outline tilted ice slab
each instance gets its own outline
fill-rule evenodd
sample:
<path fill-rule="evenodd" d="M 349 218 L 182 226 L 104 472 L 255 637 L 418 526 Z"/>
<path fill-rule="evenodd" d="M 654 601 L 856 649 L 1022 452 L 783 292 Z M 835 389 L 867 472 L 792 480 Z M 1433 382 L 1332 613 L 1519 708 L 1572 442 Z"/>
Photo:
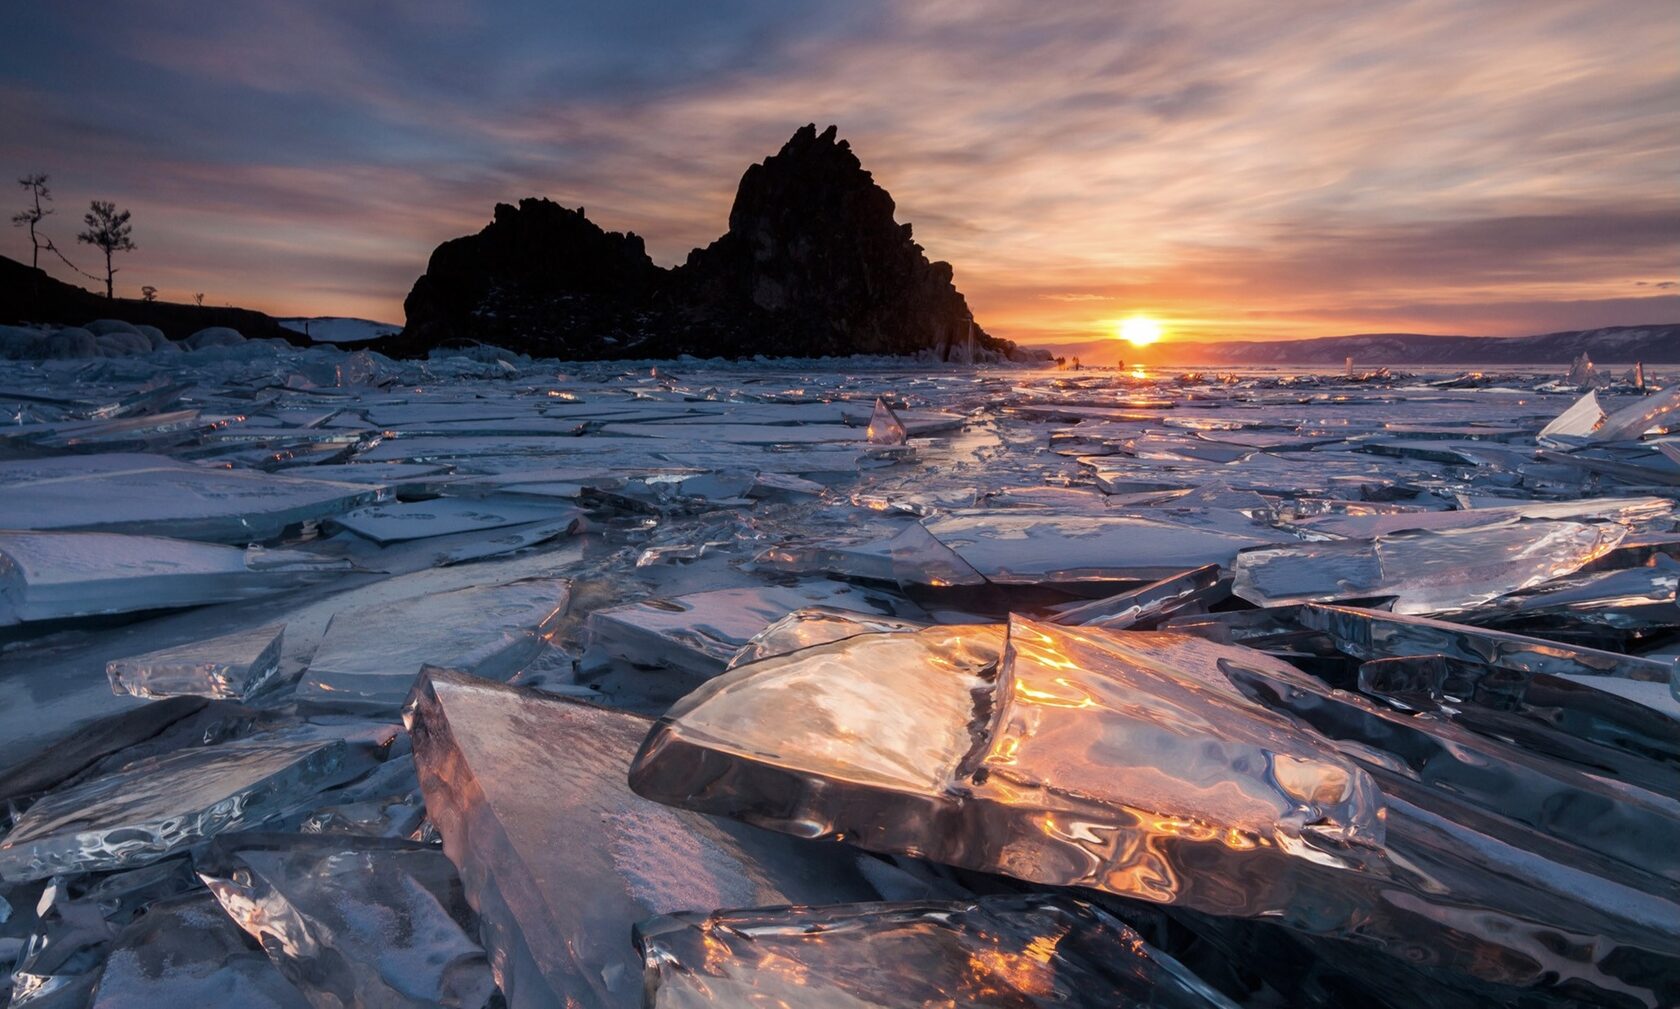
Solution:
<path fill-rule="evenodd" d="M 157 455 L 115 453 L 0 463 L 0 529 L 116 532 L 230 543 L 246 543 L 272 539 L 289 525 L 339 514 L 374 503 L 386 494 L 381 487 L 245 470 L 195 466 Z"/>
<path fill-rule="evenodd" d="M 1018 584 L 1091 581 L 1165 577 L 1195 566 L 1214 563 L 1229 568 L 1241 549 L 1265 544 L 1265 539 L 1140 518 L 1015 514 L 989 511 L 946 515 L 924 522 L 928 532 L 991 582 Z"/>
<path fill-rule="evenodd" d="M 797 609 L 819 605 L 883 616 L 925 616 L 917 606 L 893 595 L 825 580 L 794 587 L 767 586 L 720 589 L 667 598 L 650 599 L 594 611 L 588 621 L 590 644 L 608 655 L 640 665 L 666 667 L 709 676 L 724 669 L 734 655 L 766 627 Z"/>
<path fill-rule="evenodd" d="M 1233 593 L 1258 606 L 1276 606 L 1290 603 L 1395 597 L 1394 612 L 1404 614 L 1449 614 L 1464 611 L 1499 597 L 1574 572 L 1612 549 L 1627 532 L 1622 525 L 1550 521 L 1448 530 L 1395 533 L 1369 541 L 1333 541 L 1247 550 L 1237 556 Z"/>
<path fill-rule="evenodd" d="M 876 896 L 845 849 L 819 846 L 651 803 L 629 792 L 624 771 L 651 723 L 641 717 L 496 684 L 444 670 L 428 670 L 405 712 L 430 818 L 442 835 L 445 852 L 460 870 L 499 984 L 511 1007 L 640 1007 L 642 967 L 627 940 L 631 926 L 655 914 L 688 909 L 867 900 Z"/>
<path fill-rule="evenodd" d="M 382 544 L 541 522 L 552 522 L 580 515 L 575 509 L 503 501 L 497 502 L 456 498 L 440 498 L 435 500 L 379 505 L 336 516 L 335 522 L 366 538 Z"/>
<path fill-rule="evenodd" d="M 147 698 L 190 695 L 243 701 L 264 688 L 278 672 L 285 624 L 274 624 L 109 662 L 106 670 L 113 692 Z"/>
<path fill-rule="evenodd" d="M 347 569 L 346 562 L 300 551 L 249 549 L 172 539 L 104 533 L 0 532 L 0 626 L 32 621 L 203 605 L 276 593 L 328 577 Z"/>
<path fill-rule="evenodd" d="M 702 686 L 660 720 L 631 768 L 630 783 L 642 795 L 809 837 L 826 837 L 1056 885 L 1081 885 L 1216 914 L 1260 917 L 1310 933 L 1350 938 L 1408 958 L 1414 956 L 1509 996 L 1513 990 L 1632 992 L 1648 1002 L 1664 973 L 1679 967 L 1680 906 L 1658 875 L 1611 862 L 1530 827 L 1460 806 L 1443 791 L 1412 783 L 1387 796 L 1360 761 L 1397 766 L 1319 734 L 1287 705 L 1277 711 L 1250 694 L 1257 682 L 1313 694 L 1309 677 L 1261 653 L 1172 634 L 1073 629 L 1014 618 L 1005 647 L 998 628 L 934 628 L 914 634 L 865 635 L 740 667 Z M 1551 946 L 1562 933 L 1581 945 Z M 1451 816 L 1417 803 L 1438 802 Z"/>
<path fill-rule="evenodd" d="M 90 1009 L 132 1009 L 151 1006 L 160 1009 L 223 1006 L 245 1009 L 309 1009 L 310 1003 L 274 966 L 262 952 L 251 948 L 244 935 L 209 893 L 200 891 L 152 903 L 138 919 L 117 935 L 93 991 Z"/>
<path fill-rule="evenodd" d="M 248 833 L 219 837 L 194 867 L 229 916 L 266 950 L 280 972 L 319 1009 L 349 1007 L 426 1009 L 435 1005 L 477 1009 L 490 1003 L 495 991 L 487 956 L 475 938 L 476 922 L 452 863 L 436 848 L 408 841 L 292 834 Z"/>
<path fill-rule="evenodd" d="M 364 744 L 337 739 L 272 736 L 181 750 L 140 760 L 117 771 L 49 794 L 28 809 L 0 842 L 0 879 L 17 881 L 75 872 L 104 871 L 147 864 L 225 831 L 246 829 L 295 811 L 322 790 L 360 775 L 375 765 L 373 751 Z"/>
<path fill-rule="evenodd" d="M 1226 1009 L 1233 1004 L 1115 918 L 1090 904 L 1064 897 L 1008 895 L 945 903 L 890 903 L 686 913 L 659 917 L 638 926 L 634 935 L 646 969 L 649 1009 L 824 1006 L 839 1009 L 892 1009 L 911 1006 L 961 1006 L 976 1009 Z"/>
<path fill-rule="evenodd" d="M 1504 524 L 1520 519 L 1594 521 L 1602 520 L 1632 525 L 1665 519 L 1674 509 L 1674 500 L 1647 496 L 1598 498 L 1567 501 L 1536 501 L 1517 504 L 1456 510 L 1426 511 L 1413 510 L 1359 514 L 1335 513 L 1316 516 L 1293 522 L 1292 526 L 1338 537 L 1365 539 L 1408 530 L 1445 531 L 1451 529 Z"/>
<path fill-rule="evenodd" d="M 361 709 L 394 710 L 403 703 L 423 665 L 457 668 L 487 678 L 506 678 L 535 656 L 569 604 L 570 581 L 538 578 L 434 593 L 391 603 L 344 610 L 335 613 L 298 689 L 299 698 Z"/>
<path fill-rule="evenodd" d="M 764 628 L 738 649 L 728 662 L 728 668 L 867 633 L 909 633 L 923 629 L 928 622 L 869 615 L 829 606 L 814 606 L 793 611 Z"/>
<path fill-rule="evenodd" d="M 1078 626 L 1091 626 L 1115 629 L 1148 629 L 1179 612 L 1206 612 L 1199 608 L 1229 598 L 1229 584 L 1222 580 L 1218 564 L 1209 564 L 1112 596 L 1059 609 L 1049 622 Z"/>

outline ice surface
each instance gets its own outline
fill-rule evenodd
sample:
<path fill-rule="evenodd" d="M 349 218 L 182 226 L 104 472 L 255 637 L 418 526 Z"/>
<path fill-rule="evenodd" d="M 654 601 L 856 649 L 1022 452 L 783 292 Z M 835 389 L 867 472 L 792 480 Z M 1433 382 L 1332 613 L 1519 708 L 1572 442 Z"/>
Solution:
<path fill-rule="evenodd" d="M 254 737 L 220 745 L 191 748 L 140 760 L 115 772 L 51 793 L 29 808 L 0 842 L 0 879 L 11 881 L 43 878 L 61 873 L 109 870 L 147 864 L 225 831 L 247 829 L 306 806 L 317 792 L 367 772 L 375 759 L 366 745 L 328 738 Z"/>
<path fill-rule="evenodd" d="M 310 1004 L 250 942 L 210 894 L 199 892 L 158 902 L 117 936 L 92 994 L 91 1009 L 235 1006 L 257 1009 L 306 1009 Z"/>
<path fill-rule="evenodd" d="M 317 1009 L 448 1006 L 475 1009 L 489 1004 L 495 991 L 487 956 L 476 940 L 476 922 L 452 863 L 435 848 L 407 841 L 246 832 L 219 838 L 194 866 L 229 917 L 262 945 L 281 972 Z"/>
<path fill-rule="evenodd" d="M 430 501 L 380 505 L 337 516 L 334 521 L 358 534 L 381 544 L 540 522 L 551 523 L 577 518 L 576 509 L 549 507 L 504 501 L 494 502 L 453 498 L 444 498 Z"/>
<path fill-rule="evenodd" d="M 649 1009 L 743 1008 L 761 1006 L 822 1006 L 840 1009 L 894 1009 L 911 1006 L 1126 1009 L 1146 1007 L 1227 1007 L 1231 1004 L 1175 961 L 1149 946 L 1138 934 L 1102 910 L 1073 899 L 1044 896 L 994 896 L 961 903 L 887 904 L 685 913 L 656 918 L 637 927 L 636 940 L 646 967 Z"/>
<path fill-rule="evenodd" d="M 454 667 L 486 677 L 506 678 L 534 657 L 568 604 L 571 583 L 563 579 L 527 579 L 499 585 L 481 585 L 384 604 L 342 610 L 334 615 L 297 691 L 302 698 L 340 706 L 394 711 L 402 704 L 423 665 Z"/>
<path fill-rule="evenodd" d="M 293 550 L 241 550 L 234 547 L 161 538 L 100 533 L 0 532 L 0 627 L 25 622 L 201 605 L 276 593 L 326 578 L 348 567 L 342 561 Z"/>
<path fill-rule="evenodd" d="M 430 815 L 482 921 L 481 932 L 499 985 L 511 1006 L 640 1006 L 641 968 L 628 941 L 630 927 L 652 915 L 685 909 L 855 901 L 876 896 L 844 849 L 817 846 L 650 803 L 629 792 L 624 771 L 651 724 L 642 718 L 434 669 L 419 684 L 405 714 Z"/>
<path fill-rule="evenodd" d="M 1160 621 L 1180 613 L 1199 612 L 1198 608 L 1220 602 L 1230 595 L 1229 584 L 1223 581 L 1218 564 L 1209 564 L 1109 597 L 1060 609 L 1052 619 L 1054 623 L 1105 627 L 1112 629 L 1150 629 Z"/>
<path fill-rule="evenodd" d="M 926 626 L 925 622 L 874 616 L 828 606 L 814 606 L 793 611 L 758 632 L 729 659 L 727 668 L 866 633 L 914 632 Z"/>
<path fill-rule="evenodd" d="M 113 692 L 147 698 L 187 695 L 244 700 L 263 689 L 279 671 L 284 624 L 275 624 L 113 661 L 107 664 L 107 672 Z"/>
<path fill-rule="evenodd" d="M 1229 567 L 1243 548 L 1262 545 L 1263 539 L 1138 518 L 1066 516 L 984 512 L 947 515 L 925 522 L 928 532 L 989 581 L 1007 583 L 1074 582 L 1166 577 L 1190 566 L 1213 564 Z"/>
<path fill-rule="evenodd" d="M 1458 529 L 1393 533 L 1370 541 L 1327 542 L 1246 550 L 1236 558 L 1233 593 L 1260 607 L 1292 603 L 1394 597 L 1393 612 L 1408 614 L 1452 614 L 1574 572 L 1603 555 L 1619 543 L 1627 529 L 1620 525 L 1553 521 Z"/>

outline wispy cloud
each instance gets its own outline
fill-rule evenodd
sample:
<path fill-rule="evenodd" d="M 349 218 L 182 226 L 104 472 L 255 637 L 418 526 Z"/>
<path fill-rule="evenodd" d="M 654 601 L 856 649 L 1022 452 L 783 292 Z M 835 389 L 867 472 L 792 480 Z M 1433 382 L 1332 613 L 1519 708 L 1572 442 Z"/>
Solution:
<path fill-rule="evenodd" d="M 134 206 L 140 244 L 126 278 L 277 310 L 400 317 L 400 301 L 436 241 L 480 227 L 494 202 L 539 193 L 585 208 L 606 227 L 639 231 L 667 264 L 721 232 L 739 173 L 806 121 L 838 123 L 933 257 L 949 260 L 984 325 L 1019 340 L 1087 339 L 1119 315 L 1152 311 L 1188 335 L 1310 335 L 1358 329 L 1512 332 L 1674 316 L 1674 299 L 1645 286 L 1671 280 L 1679 258 L 1680 24 L 1668 0 L 1557 3 L 1487 0 L 1262 5 L 946 0 L 909 4 L 734 0 L 718 4 L 371 2 L 236 0 L 210 6 L 163 0 L 112 6 L 69 0 L 51 5 L 8 5 L 0 20 L 0 169 L 53 172 L 65 210 L 93 195 Z"/>

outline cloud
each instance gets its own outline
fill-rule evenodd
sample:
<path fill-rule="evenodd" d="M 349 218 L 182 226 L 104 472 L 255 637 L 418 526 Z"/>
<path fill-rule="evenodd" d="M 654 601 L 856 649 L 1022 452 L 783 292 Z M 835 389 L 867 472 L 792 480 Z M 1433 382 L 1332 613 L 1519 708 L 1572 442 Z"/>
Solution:
<path fill-rule="evenodd" d="M 134 206 L 142 248 L 126 271 L 235 292 L 266 308 L 400 318 L 400 300 L 437 241 L 481 227 L 495 202 L 538 193 L 587 208 L 606 227 L 643 233 L 655 258 L 669 264 L 721 233 L 739 174 L 807 121 L 838 123 L 933 258 L 949 260 L 984 325 L 1016 339 L 1088 332 L 1117 315 L 1153 311 L 1183 334 L 1303 335 L 1386 326 L 1404 306 L 1436 306 L 1414 319 L 1452 331 L 1540 322 L 1615 303 L 1636 281 L 1669 275 L 1680 254 L 1672 165 L 1680 155 L 1679 24 L 1666 0 L 1612 0 L 1563 5 L 1487 0 L 1262 5 L 936 0 L 914 4 L 734 0 L 708 5 L 537 2 L 234 0 L 210 6 L 167 0 L 111 5 L 65 0 L 51 5 L 8 5 L 0 22 L 0 169 L 51 172 L 66 209 L 96 195 Z"/>

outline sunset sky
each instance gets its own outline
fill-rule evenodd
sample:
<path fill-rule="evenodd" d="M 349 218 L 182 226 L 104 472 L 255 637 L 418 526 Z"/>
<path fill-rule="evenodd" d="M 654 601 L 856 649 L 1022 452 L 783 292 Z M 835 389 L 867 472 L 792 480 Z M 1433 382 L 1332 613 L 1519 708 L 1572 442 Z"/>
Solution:
<path fill-rule="evenodd" d="M 838 125 L 933 258 L 949 260 L 982 326 L 1020 342 L 1088 341 L 1132 313 L 1161 318 L 1170 338 L 1268 338 L 1378 331 L 1509 334 L 1680 319 L 1680 11 L 1674 0 L 1255 3 L 723 0 L 710 3 L 225 0 L 215 3 L 54 0 L 0 6 L 0 176 L 50 172 L 58 209 L 47 230 L 67 251 L 90 197 L 132 208 L 138 250 L 123 260 L 119 294 L 153 283 L 166 299 L 242 305 L 280 314 L 344 314 L 401 322 L 401 300 L 438 241 L 480 229 L 496 201 L 541 194 L 586 210 L 604 228 L 642 233 L 655 260 L 669 266 L 722 233 L 739 174 L 807 122 Z M 28 260 L 26 234 L 5 228 L 0 253 Z M 22 207 L 22 190 L 11 186 L 5 216 Z"/>

